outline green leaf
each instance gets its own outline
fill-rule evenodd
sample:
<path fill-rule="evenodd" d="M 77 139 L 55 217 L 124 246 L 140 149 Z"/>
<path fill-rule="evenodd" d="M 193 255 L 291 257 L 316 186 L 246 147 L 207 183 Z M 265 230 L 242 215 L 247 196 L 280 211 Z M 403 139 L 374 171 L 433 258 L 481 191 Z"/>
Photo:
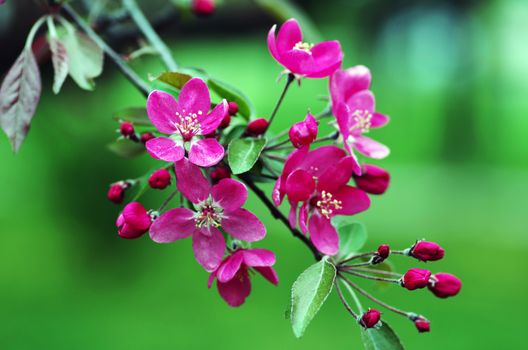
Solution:
<path fill-rule="evenodd" d="M 69 57 L 69 74 L 79 87 L 86 90 L 93 90 L 95 86 L 93 79 L 101 74 L 103 69 L 103 51 L 98 45 L 84 34 L 75 29 L 72 25 L 67 22 L 62 22 L 65 26 L 66 30 L 61 40 L 66 50 Z"/>
<path fill-rule="evenodd" d="M 228 162 L 233 174 L 240 174 L 249 171 L 254 166 L 266 144 L 267 140 L 264 138 L 246 138 L 242 139 L 235 139 L 229 143 L 228 150 Z"/>
<path fill-rule="evenodd" d="M 31 121 L 33 117 L 40 98 L 41 88 L 41 81 L 40 74 L 37 63 L 30 46 L 26 45 L 24 49 L 8 72 L 0 88 L 0 126 L 8 137 L 15 153 L 18 152 L 29 130 Z"/>
<path fill-rule="evenodd" d="M 232 101 L 236 102 L 239 108 L 238 114 L 242 115 L 246 120 L 248 120 L 256 115 L 256 111 L 255 108 L 249 99 L 244 93 L 232 86 L 226 83 L 216 79 L 211 78 L 207 81 L 209 88 L 213 90 L 219 97 L 224 98 L 229 102 Z"/>
<path fill-rule="evenodd" d="M 56 94 L 58 94 L 68 74 L 69 68 L 69 57 L 67 53 L 66 49 L 63 44 L 60 40 L 57 33 L 52 17 L 48 17 L 47 20 L 49 36 L 48 40 L 50 48 L 53 68 L 54 70 L 54 79 L 52 91 Z"/>
<path fill-rule="evenodd" d="M 191 78 L 192 80 L 192 76 L 188 74 L 177 72 L 171 72 L 167 71 L 160 74 L 158 77 L 157 77 L 153 79 L 159 80 L 178 89 L 181 89 Z"/>
<path fill-rule="evenodd" d="M 127 121 L 137 125 L 151 126 L 152 124 L 147 114 L 145 107 L 130 107 L 114 112 L 113 115 L 113 119 L 117 121 Z"/>
<path fill-rule="evenodd" d="M 383 322 L 382 326 L 379 328 L 371 328 L 361 331 L 361 335 L 365 350 L 403 350 L 404 348 L 400 340 L 393 330 L 389 326 L 387 323 Z"/>
<path fill-rule="evenodd" d="M 132 141 L 127 139 L 119 139 L 112 143 L 107 146 L 110 151 L 121 157 L 126 158 L 131 158 L 139 155 L 145 152 L 145 147 L 143 143 L 137 142 Z"/>
<path fill-rule="evenodd" d="M 232 140 L 240 138 L 245 131 L 246 127 L 245 125 L 234 125 L 227 130 L 223 140 L 224 145 L 225 144 L 229 144 Z"/>
<path fill-rule="evenodd" d="M 359 222 L 354 222 L 352 218 L 345 216 L 340 216 L 332 218 L 332 223 L 338 232 L 340 241 L 339 246 L 339 252 L 336 259 L 340 260 L 344 259 L 360 250 L 366 242 L 367 238 L 367 232 L 365 226 Z"/>
<path fill-rule="evenodd" d="M 293 331 L 296 337 L 301 337 L 308 325 L 317 313 L 330 293 L 336 276 L 336 270 L 334 265 L 330 263 L 326 257 L 320 261 L 306 269 L 297 279 L 292 287 L 292 297 L 291 320 Z"/>

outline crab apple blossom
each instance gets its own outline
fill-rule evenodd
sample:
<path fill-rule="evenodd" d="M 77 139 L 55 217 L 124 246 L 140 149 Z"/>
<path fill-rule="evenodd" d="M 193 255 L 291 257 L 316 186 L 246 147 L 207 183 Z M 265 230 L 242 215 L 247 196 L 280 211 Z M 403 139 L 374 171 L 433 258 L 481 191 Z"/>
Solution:
<path fill-rule="evenodd" d="M 246 134 L 252 136 L 259 136 L 263 134 L 267 131 L 269 125 L 269 121 L 267 119 L 263 118 L 257 118 L 249 123 L 247 126 L 246 130 Z"/>
<path fill-rule="evenodd" d="M 275 255 L 271 251 L 263 249 L 239 249 L 224 259 L 217 269 L 211 273 L 208 282 L 209 289 L 216 278 L 218 291 L 220 295 L 226 302 L 229 306 L 236 307 L 242 305 L 250 293 L 251 289 L 251 285 L 249 271 L 251 269 L 257 272 L 274 285 L 277 285 L 279 281 L 276 271 L 272 267 L 275 262 Z"/>
<path fill-rule="evenodd" d="M 460 280 L 455 276 L 451 274 L 445 273 L 438 273 L 431 276 L 430 282 L 428 286 L 429 290 L 436 296 L 440 298 L 445 298 L 457 295 L 461 288 L 462 284 Z"/>
<path fill-rule="evenodd" d="M 362 315 L 360 319 L 360 324 L 365 328 L 372 328 L 376 326 L 380 320 L 381 316 L 381 314 L 378 310 L 374 309 L 370 309 Z"/>
<path fill-rule="evenodd" d="M 354 171 L 357 175 L 361 175 L 361 169 L 354 152 L 356 150 L 365 156 L 370 158 L 381 159 L 386 157 L 390 153 L 389 148 L 370 138 L 363 135 L 372 129 L 381 127 L 388 123 L 389 118 L 385 115 L 375 112 L 375 98 L 373 93 L 369 90 L 371 79 L 370 71 L 365 66 L 358 66 L 343 70 L 337 70 L 332 76 L 330 80 L 329 86 L 332 103 L 332 111 L 335 116 L 340 133 L 342 136 L 344 145 L 349 154 L 354 157 L 355 162 Z"/>
<path fill-rule="evenodd" d="M 192 78 L 182 88 L 178 100 L 168 93 L 156 90 L 150 93 L 147 100 L 147 112 L 150 119 L 159 132 L 169 135 L 169 137 L 158 137 L 147 141 L 146 148 L 152 157 L 169 162 L 175 162 L 184 158 L 186 151 L 185 145 L 189 144 L 188 155 L 190 162 L 199 166 L 208 167 L 216 164 L 221 161 L 224 156 L 224 149 L 215 138 L 203 138 L 203 136 L 215 131 L 219 126 L 227 112 L 227 101 L 223 100 L 210 112 L 211 103 L 209 91 L 204 81 L 198 78 Z"/>
<path fill-rule="evenodd" d="M 431 277 L 431 272 L 424 269 L 412 268 L 407 271 L 401 280 L 401 285 L 405 288 L 409 290 L 413 290 L 423 288 L 427 286 L 429 282 L 429 278 Z"/>
<path fill-rule="evenodd" d="M 273 26 L 269 32 L 267 40 L 270 53 L 277 62 L 285 67 L 287 71 L 299 77 L 316 78 L 322 78 L 327 77 L 340 67 L 343 59 L 343 54 L 341 50 L 341 44 L 337 41 L 326 41 L 314 45 L 303 41 L 303 37 L 301 29 L 298 23 L 295 19 L 288 19 L 280 28 L 277 35 L 275 35 L 276 25 Z"/>
<path fill-rule="evenodd" d="M 212 187 L 204 176 L 199 168 L 186 159 L 182 159 L 175 164 L 176 177 L 178 190 L 194 205 L 194 210 L 186 208 L 175 208 L 167 211 L 154 221 L 150 229 L 150 236 L 156 243 L 167 243 L 192 236 L 194 253 L 197 260 L 208 272 L 216 270 L 222 260 L 225 249 L 225 240 L 220 228 L 233 237 L 240 240 L 251 242 L 263 239 L 266 234 L 265 226 L 255 215 L 242 207 L 246 200 L 248 193 L 244 184 L 232 179 L 224 179 Z"/>
<path fill-rule="evenodd" d="M 320 252 L 327 255 L 335 255 L 339 249 L 339 235 L 329 219 L 337 215 L 353 215 L 368 209 L 370 205 L 370 200 L 366 193 L 359 189 L 346 185 L 352 176 L 352 158 L 346 155 L 345 151 L 335 146 L 322 146 L 310 152 L 307 145 L 293 151 L 286 160 L 283 171 L 276 183 L 273 192 L 273 200 L 278 207 L 287 194 L 291 208 L 289 218 L 291 227 L 296 227 L 298 204 L 302 203 L 298 216 L 299 225 L 303 233 L 309 232 L 311 241 Z"/>
<path fill-rule="evenodd" d="M 361 175 L 354 174 L 354 180 L 357 187 L 363 190 L 368 193 L 377 195 L 385 193 L 389 185 L 390 179 L 390 174 L 386 170 L 374 165 L 366 164 L 361 167 Z"/>
<path fill-rule="evenodd" d="M 170 172 L 166 169 L 164 168 L 156 170 L 154 173 L 152 173 L 148 180 L 149 186 L 154 189 L 164 189 L 169 185 L 171 181 L 171 177 Z"/>
<path fill-rule="evenodd" d="M 121 181 L 111 185 L 107 193 L 107 198 L 111 201 L 116 204 L 119 204 L 123 202 L 125 191 L 129 186 L 129 184 L 125 181 Z"/>
<path fill-rule="evenodd" d="M 116 224 L 118 228 L 118 233 L 122 238 L 131 239 L 138 238 L 148 231 L 152 220 L 151 216 L 141 204 L 137 202 L 131 202 L 126 206 L 118 217 Z"/>
<path fill-rule="evenodd" d="M 409 255 L 419 260 L 424 261 L 435 261 L 439 260 L 443 258 L 445 253 L 444 249 L 437 244 L 433 242 L 422 241 L 418 241 L 410 250 Z"/>
<path fill-rule="evenodd" d="M 306 117 L 303 121 L 293 124 L 289 131 L 289 138 L 293 146 L 296 148 L 311 144 L 317 137 L 318 130 L 318 126 L 317 122 L 311 113 L 308 113 Z"/>

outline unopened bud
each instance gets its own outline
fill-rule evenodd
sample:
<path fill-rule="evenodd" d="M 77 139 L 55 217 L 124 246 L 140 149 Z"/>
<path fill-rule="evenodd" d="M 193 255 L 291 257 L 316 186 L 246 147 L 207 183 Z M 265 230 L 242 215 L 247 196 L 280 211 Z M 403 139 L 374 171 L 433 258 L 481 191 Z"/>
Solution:
<path fill-rule="evenodd" d="M 229 115 L 233 116 L 234 115 L 237 113 L 238 113 L 239 108 L 237 103 L 233 101 L 232 101 L 228 103 L 228 111 Z"/>
<path fill-rule="evenodd" d="M 365 164 L 362 168 L 362 174 L 359 176 L 354 174 L 354 179 L 357 187 L 368 193 L 373 194 L 383 194 L 387 189 L 389 185 L 390 179 L 390 175 L 387 171 L 382 168 L 369 164 Z"/>
<path fill-rule="evenodd" d="M 141 133 L 140 139 L 142 143 L 145 143 L 150 140 L 156 137 L 152 134 L 153 133 L 147 132 L 142 134 Z"/>
<path fill-rule="evenodd" d="M 137 238 L 143 235 L 150 227 L 151 221 L 151 217 L 146 210 L 140 203 L 136 202 L 131 202 L 125 207 L 123 211 L 118 217 L 116 224 L 118 228 L 118 233 L 122 238 L 131 239 Z"/>
<path fill-rule="evenodd" d="M 208 16 L 212 14 L 214 12 L 215 8 L 215 1 L 213 0 L 192 0 L 191 6 L 192 10 L 196 15 L 201 16 Z"/>
<path fill-rule="evenodd" d="M 267 119 L 263 118 L 259 118 L 250 122 L 247 127 L 246 132 L 248 135 L 253 136 L 257 136 L 261 135 L 265 133 L 269 125 L 269 121 Z"/>
<path fill-rule="evenodd" d="M 129 122 L 122 122 L 120 126 L 120 131 L 121 135 L 128 138 L 135 134 L 135 130 L 133 124 Z"/>
<path fill-rule="evenodd" d="M 389 257 L 390 253 L 390 246 L 387 244 L 383 244 L 378 247 L 376 254 L 372 257 L 372 264 L 378 264 L 382 262 Z"/>
<path fill-rule="evenodd" d="M 427 286 L 429 282 L 429 278 L 431 277 L 431 272 L 424 269 L 412 268 L 407 271 L 400 281 L 403 287 L 409 290 L 413 290 L 423 288 Z"/>
<path fill-rule="evenodd" d="M 444 249 L 437 244 L 433 242 L 422 241 L 418 241 L 411 249 L 409 255 L 419 260 L 424 261 L 434 261 L 442 259 L 444 256 Z"/>
<path fill-rule="evenodd" d="M 364 327 L 367 328 L 372 328 L 376 326 L 380 320 L 381 314 L 378 310 L 374 309 L 370 309 L 362 315 L 360 320 L 360 324 Z"/>
<path fill-rule="evenodd" d="M 461 288 L 462 284 L 460 280 L 455 276 L 451 274 L 445 273 L 438 273 L 431 276 L 431 280 L 428 287 L 431 292 L 440 298 L 445 298 L 457 295 Z"/>
<path fill-rule="evenodd" d="M 166 169 L 164 168 L 156 170 L 154 173 L 152 173 L 148 180 L 149 186 L 154 189 L 164 189 L 169 185 L 171 181 L 171 177 L 170 172 Z"/>
<path fill-rule="evenodd" d="M 107 198 L 114 203 L 118 204 L 122 203 L 123 199 L 124 199 L 125 191 L 129 186 L 130 185 L 126 182 L 120 181 L 120 182 L 112 184 L 109 189 L 107 193 Z"/>
<path fill-rule="evenodd" d="M 212 183 L 215 184 L 222 180 L 226 178 L 230 178 L 231 174 L 229 169 L 225 167 L 221 166 L 217 166 L 215 170 L 212 171 L 210 175 L 211 177 Z"/>

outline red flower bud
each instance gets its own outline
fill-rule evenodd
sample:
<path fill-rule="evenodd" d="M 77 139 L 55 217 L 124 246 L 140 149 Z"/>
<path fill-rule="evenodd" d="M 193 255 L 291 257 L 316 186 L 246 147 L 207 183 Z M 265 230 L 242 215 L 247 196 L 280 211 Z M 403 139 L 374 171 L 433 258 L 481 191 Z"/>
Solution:
<path fill-rule="evenodd" d="M 379 246 L 377 250 L 377 254 L 382 258 L 384 259 L 388 258 L 388 257 L 390 253 L 390 246 L 387 244 L 383 244 Z"/>
<path fill-rule="evenodd" d="M 362 175 L 358 176 L 354 174 L 354 179 L 356 183 L 357 187 L 371 194 L 383 194 L 387 189 L 389 185 L 390 179 L 390 174 L 385 170 L 379 167 L 369 164 L 365 164 L 362 168 Z"/>
<path fill-rule="evenodd" d="M 133 134 L 134 136 L 135 130 L 133 124 L 129 122 L 122 122 L 120 126 L 120 133 L 125 137 L 131 137 Z"/>
<path fill-rule="evenodd" d="M 293 124 L 289 131 L 289 137 L 291 142 L 294 147 L 299 148 L 303 146 L 312 143 L 316 139 L 318 131 L 318 127 L 317 122 L 313 116 L 309 112 L 304 121 Z"/>
<path fill-rule="evenodd" d="M 216 169 L 211 172 L 210 176 L 213 183 L 214 184 L 218 183 L 221 180 L 226 178 L 230 178 L 231 174 L 229 169 L 228 168 L 221 166 L 217 166 Z"/>
<path fill-rule="evenodd" d="M 434 261 L 442 259 L 444 256 L 444 249 L 437 244 L 433 242 L 422 241 L 418 241 L 411 249 L 410 256 L 422 261 Z"/>
<path fill-rule="evenodd" d="M 128 186 L 129 185 L 125 182 L 117 182 L 119 183 L 112 184 L 109 189 L 107 193 L 107 197 L 108 199 L 116 204 L 120 204 L 123 200 L 124 199 L 125 191 Z"/>
<path fill-rule="evenodd" d="M 155 138 L 155 137 L 152 133 L 148 132 L 141 134 L 140 139 L 142 143 L 145 143 L 151 139 Z"/>
<path fill-rule="evenodd" d="M 208 16 L 212 14 L 214 12 L 215 8 L 215 1 L 213 0 L 192 0 L 191 8 L 194 13 L 199 16 Z"/>
<path fill-rule="evenodd" d="M 132 202 L 127 205 L 119 216 L 116 222 L 116 226 L 118 227 L 118 233 L 122 238 L 131 239 L 137 238 L 147 232 L 150 227 L 151 221 L 151 217 L 146 210 L 140 203 L 136 202 Z"/>
<path fill-rule="evenodd" d="M 250 122 L 247 127 L 246 132 L 248 135 L 253 136 L 257 136 L 261 135 L 265 133 L 268 127 L 269 123 L 267 119 L 263 118 L 259 118 Z"/>
<path fill-rule="evenodd" d="M 363 314 L 360 320 L 360 323 L 363 327 L 368 328 L 372 328 L 376 326 L 380 320 L 381 314 L 378 310 L 374 309 L 369 309 L 368 311 Z"/>
<path fill-rule="evenodd" d="M 229 115 L 233 116 L 234 115 L 238 112 L 239 108 L 237 103 L 233 101 L 229 102 L 228 103 L 228 111 Z"/>
<path fill-rule="evenodd" d="M 154 189 L 164 189 L 170 184 L 171 180 L 171 176 L 168 170 L 164 168 L 156 170 L 154 173 L 152 173 L 148 180 L 149 186 Z"/>
<path fill-rule="evenodd" d="M 401 281 L 402 286 L 409 290 L 413 290 L 426 287 L 428 285 L 429 279 L 431 276 L 431 272 L 424 269 L 413 268 L 408 270 L 402 278 Z"/>
<path fill-rule="evenodd" d="M 231 115 L 228 113 L 227 113 L 222 120 L 222 121 L 219 126 L 219 128 L 226 128 L 230 125 L 231 119 Z"/>
<path fill-rule="evenodd" d="M 460 280 L 455 276 L 451 274 L 445 273 L 437 273 L 431 277 L 431 282 L 428 287 L 437 297 L 441 298 L 445 298 L 457 295 L 461 288 L 462 284 Z"/>
<path fill-rule="evenodd" d="M 430 321 L 427 320 L 421 317 L 418 317 L 414 322 L 415 325 L 418 331 L 419 332 L 421 333 L 430 331 Z"/>

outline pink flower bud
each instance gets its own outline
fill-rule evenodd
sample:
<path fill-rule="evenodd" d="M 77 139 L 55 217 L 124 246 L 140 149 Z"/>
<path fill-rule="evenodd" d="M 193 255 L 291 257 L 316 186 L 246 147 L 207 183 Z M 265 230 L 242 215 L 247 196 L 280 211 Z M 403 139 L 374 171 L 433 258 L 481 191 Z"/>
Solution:
<path fill-rule="evenodd" d="M 422 241 L 418 241 L 411 249 L 410 256 L 422 261 L 434 261 L 442 259 L 444 256 L 444 249 L 437 244 L 433 242 Z"/>
<path fill-rule="evenodd" d="M 133 134 L 134 136 L 135 130 L 133 124 L 129 122 L 122 122 L 120 126 L 120 133 L 125 137 L 131 137 Z"/>
<path fill-rule="evenodd" d="M 156 137 L 152 134 L 153 133 L 147 132 L 142 134 L 141 133 L 140 139 L 142 143 L 145 143 L 150 140 Z"/>
<path fill-rule="evenodd" d="M 418 331 L 419 332 L 421 333 L 430 331 L 430 321 L 427 320 L 421 317 L 418 317 L 414 322 L 415 325 Z"/>
<path fill-rule="evenodd" d="M 146 210 L 140 203 L 136 202 L 131 202 L 125 207 L 123 211 L 119 216 L 116 222 L 116 226 L 118 227 L 118 233 L 122 238 L 131 239 L 137 238 L 147 232 L 150 227 L 151 221 L 151 217 Z"/>
<path fill-rule="evenodd" d="M 107 198 L 111 201 L 116 204 L 120 204 L 123 201 L 125 193 L 125 189 L 129 186 L 124 182 L 117 182 L 119 183 L 112 184 L 109 189 L 107 193 Z"/>
<path fill-rule="evenodd" d="M 455 276 L 451 274 L 445 273 L 437 273 L 431 277 L 431 282 L 428 287 L 437 297 L 441 298 L 445 298 L 457 295 L 460 290 L 462 285 L 460 280 Z"/>
<path fill-rule="evenodd" d="M 148 180 L 149 186 L 154 189 L 164 189 L 170 184 L 171 180 L 171 176 L 168 170 L 164 168 L 156 170 L 154 173 L 152 173 Z"/>
<path fill-rule="evenodd" d="M 228 103 L 228 111 L 229 115 L 233 116 L 234 115 L 238 112 L 239 108 L 237 103 L 233 101 L 232 101 Z"/>
<path fill-rule="evenodd" d="M 267 119 L 263 118 L 259 118 L 250 122 L 247 127 L 246 132 L 248 135 L 253 136 L 257 136 L 261 135 L 265 133 L 268 127 L 269 123 Z"/>
<path fill-rule="evenodd" d="M 210 176 L 213 184 L 217 184 L 220 180 L 227 178 L 230 178 L 231 174 L 228 168 L 222 166 L 218 166 L 216 169 L 211 172 Z"/>
<path fill-rule="evenodd" d="M 362 168 L 362 176 L 354 175 L 354 179 L 356 183 L 357 187 L 371 194 L 383 194 L 387 189 L 389 185 L 390 179 L 390 174 L 385 170 L 379 167 L 369 164 L 365 164 Z"/>
<path fill-rule="evenodd" d="M 409 290 L 413 290 L 426 287 L 428 285 L 429 279 L 431 276 L 431 272 L 424 269 L 412 268 L 408 270 L 402 278 L 401 283 L 403 287 Z"/>
<path fill-rule="evenodd" d="M 293 124 L 289 131 L 289 137 L 291 142 L 294 147 L 299 148 L 303 146 L 312 143 L 316 139 L 318 131 L 318 127 L 317 122 L 313 116 L 309 112 L 304 121 Z"/>
<path fill-rule="evenodd" d="M 380 320 L 381 314 L 378 310 L 374 309 L 369 309 L 368 311 L 363 314 L 360 320 L 360 323 L 363 327 L 368 328 L 372 328 L 376 326 Z"/>
<path fill-rule="evenodd" d="M 192 0 L 191 8 L 194 13 L 199 16 L 208 16 L 212 14 L 214 12 L 215 8 L 215 1 L 213 0 Z"/>
<path fill-rule="evenodd" d="M 222 129 L 226 128 L 230 125 L 231 119 L 231 115 L 228 113 L 227 113 L 222 120 L 222 121 L 219 126 L 219 128 L 223 128 Z"/>
<path fill-rule="evenodd" d="M 388 258 L 388 257 L 390 253 L 390 246 L 387 244 L 383 244 L 378 247 L 377 252 L 378 256 L 379 256 L 384 259 Z"/>

